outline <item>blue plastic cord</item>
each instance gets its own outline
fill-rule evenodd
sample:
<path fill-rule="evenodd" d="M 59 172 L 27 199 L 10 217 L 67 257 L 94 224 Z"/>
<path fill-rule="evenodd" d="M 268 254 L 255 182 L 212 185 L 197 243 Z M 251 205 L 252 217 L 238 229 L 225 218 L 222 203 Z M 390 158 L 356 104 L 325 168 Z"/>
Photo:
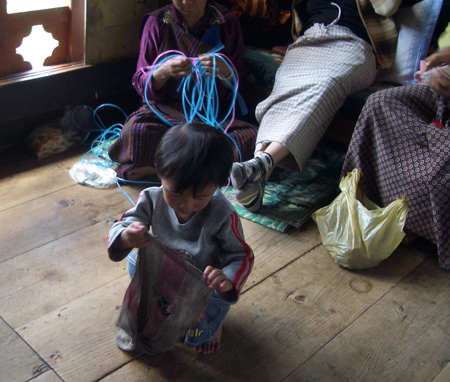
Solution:
<path fill-rule="evenodd" d="M 192 65 L 192 70 L 189 75 L 181 79 L 179 86 L 177 90 L 182 92 L 182 100 L 183 112 L 187 123 L 193 122 L 196 117 L 204 123 L 221 129 L 230 139 L 238 151 L 239 160 L 242 161 L 242 156 L 238 145 L 227 132 L 233 121 L 235 116 L 235 106 L 238 93 L 238 77 L 231 61 L 225 56 L 217 52 L 223 48 L 223 45 L 219 45 L 206 54 L 212 54 L 213 60 L 213 72 L 215 72 L 217 58 L 224 62 L 232 74 L 232 82 L 222 78 L 230 88 L 233 95 L 227 112 L 221 121 L 218 120 L 219 109 L 220 103 L 217 84 L 215 75 L 211 77 L 206 75 L 206 70 L 197 58 L 190 58 Z M 163 53 L 158 56 L 150 67 L 151 71 L 146 81 L 144 89 L 144 97 L 148 106 L 159 118 L 163 123 L 169 126 L 174 126 L 162 116 L 149 101 L 147 96 L 149 83 L 153 75 L 154 71 L 167 61 L 174 58 L 181 57 L 188 58 L 181 52 L 172 50 Z M 222 127 L 231 114 L 231 118 L 227 127 Z M 240 98 L 240 106 L 243 102 Z"/>
<path fill-rule="evenodd" d="M 222 120 L 218 121 L 220 103 L 217 84 L 215 76 L 207 76 L 205 69 L 197 58 L 190 58 L 192 65 L 192 70 L 191 74 L 182 79 L 177 90 L 182 92 L 182 100 L 183 110 L 187 123 L 193 122 L 196 117 L 206 124 L 219 128 L 232 142 L 237 149 L 240 161 L 242 161 L 242 156 L 237 144 L 227 131 L 234 120 L 236 98 L 240 103 L 241 109 L 245 110 L 245 105 L 239 97 L 238 90 L 238 76 L 233 65 L 226 56 L 218 53 L 224 46 L 220 44 L 209 52 L 213 57 L 213 73 L 215 73 L 217 59 L 222 60 L 226 65 L 232 74 L 232 82 L 222 77 L 221 78 L 231 90 L 233 95 L 227 112 Z M 92 133 L 100 133 L 93 141 L 90 148 L 79 161 L 88 162 L 104 167 L 111 168 L 119 164 L 109 159 L 108 148 L 112 142 L 120 136 L 123 126 L 122 124 L 117 123 L 107 128 L 99 115 L 99 111 L 107 106 L 117 109 L 127 118 L 127 114 L 119 107 L 113 104 L 105 103 L 94 109 L 88 106 L 78 106 L 73 110 L 72 119 L 75 126 L 86 134 L 79 145 L 84 144 Z M 145 100 L 150 109 L 167 125 L 172 126 L 150 103 L 147 97 L 147 90 L 154 71 L 168 60 L 178 57 L 186 57 L 182 52 L 172 51 L 165 52 L 158 56 L 151 67 L 151 71 L 144 88 Z M 74 121 L 75 111 L 80 108 L 86 108 L 91 110 L 96 129 L 84 129 Z M 144 181 L 130 181 L 116 177 L 116 182 L 119 188 L 134 206 L 135 204 L 121 186 L 120 182 L 126 183 L 160 185 L 160 182 Z M 231 115 L 231 119 L 226 127 L 222 126 Z"/>

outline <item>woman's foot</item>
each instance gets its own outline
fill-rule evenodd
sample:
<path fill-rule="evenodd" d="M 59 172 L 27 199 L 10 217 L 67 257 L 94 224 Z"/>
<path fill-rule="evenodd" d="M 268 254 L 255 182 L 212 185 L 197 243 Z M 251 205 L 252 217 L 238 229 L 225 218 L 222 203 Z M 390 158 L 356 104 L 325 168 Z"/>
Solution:
<path fill-rule="evenodd" d="M 234 188 L 239 190 L 239 189 L 243 188 L 246 183 L 251 182 L 255 182 L 263 178 L 265 178 L 266 174 L 270 172 L 274 166 L 274 162 L 271 155 L 267 152 L 263 152 L 257 156 L 252 159 L 245 162 L 237 162 L 233 163 L 231 174 L 231 181 Z"/>
<path fill-rule="evenodd" d="M 199 345 L 195 348 L 198 354 L 210 354 L 214 352 L 218 352 L 220 349 L 221 334 L 222 334 L 223 325 L 222 323 L 216 333 L 210 341 Z"/>
<path fill-rule="evenodd" d="M 138 181 L 149 176 L 156 175 L 156 170 L 154 167 L 150 166 L 145 166 L 147 167 L 136 167 L 126 172 L 127 180 L 134 181 Z"/>
<path fill-rule="evenodd" d="M 246 209 L 250 212 L 255 213 L 261 209 L 264 195 L 265 185 L 266 183 L 265 178 L 261 178 L 257 181 L 253 182 L 248 182 L 240 189 L 235 189 L 235 196 L 237 201 Z"/>

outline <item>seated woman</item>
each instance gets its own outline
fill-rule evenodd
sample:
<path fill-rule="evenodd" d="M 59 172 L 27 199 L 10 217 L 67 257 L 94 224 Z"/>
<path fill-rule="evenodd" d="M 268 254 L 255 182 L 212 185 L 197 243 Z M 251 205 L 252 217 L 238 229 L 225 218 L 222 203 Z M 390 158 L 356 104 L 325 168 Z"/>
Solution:
<path fill-rule="evenodd" d="M 361 169 L 362 186 L 368 197 L 380 206 L 386 206 L 398 197 L 406 196 L 410 209 L 406 222 L 405 231 L 427 239 L 437 245 L 439 264 L 442 268 L 450 269 L 450 112 L 449 106 L 450 94 L 450 65 L 441 66 L 450 62 L 450 47 L 442 49 L 427 59 L 424 72 L 419 73 L 421 78 L 425 78 L 427 83 L 398 87 L 377 92 L 369 97 L 358 120 L 343 167 L 343 177 L 355 168 Z"/>
<path fill-rule="evenodd" d="M 155 174 L 154 161 L 155 151 L 164 133 L 172 126 L 185 123 L 186 119 L 183 113 L 182 92 L 178 90 L 178 86 L 183 78 L 192 73 L 191 57 L 197 57 L 210 76 L 216 76 L 220 100 L 233 100 L 227 79 L 231 81 L 232 74 L 227 64 L 221 59 L 216 59 L 215 66 L 217 72 L 213 73 L 213 55 L 206 54 L 222 42 L 224 48 L 218 52 L 231 60 L 241 82 L 245 79 L 246 70 L 243 60 L 244 45 L 239 22 L 236 16 L 226 8 L 210 0 L 194 0 L 187 2 L 180 0 L 174 0 L 171 4 L 149 14 L 142 32 L 140 52 L 136 71 L 132 83 L 143 100 L 141 108 L 130 115 L 124 125 L 121 135 L 109 149 L 110 158 L 120 164 L 117 171 L 119 177 L 129 180 L 136 180 Z M 239 160 L 239 154 L 246 159 L 252 156 L 257 127 L 235 119 L 227 132 L 236 146 L 234 159 Z M 154 61 L 160 54 L 170 50 L 181 52 L 187 56 L 177 55 L 164 62 L 154 70 Z M 152 110 L 145 100 L 146 96 L 150 104 L 169 124 L 164 123 Z M 227 112 L 231 102 L 224 102 Z M 224 123 L 224 129 L 228 124 L 229 120 Z"/>
<path fill-rule="evenodd" d="M 236 198 L 248 211 L 255 212 L 261 208 L 265 184 L 275 165 L 294 171 L 303 170 L 312 153 L 320 141 L 333 118 L 349 94 L 362 90 L 370 86 L 375 79 L 377 71 L 377 60 L 380 67 L 390 67 L 395 54 L 397 34 L 395 24 L 390 16 L 396 12 L 400 5 L 409 5 L 418 1 L 408 0 L 382 0 L 378 1 L 346 0 L 293 0 L 293 27 L 298 37 L 289 47 L 276 75 L 274 87 L 271 95 L 257 106 L 256 116 L 260 124 L 257 137 L 255 156 L 251 161 L 234 164 L 231 176 Z"/>

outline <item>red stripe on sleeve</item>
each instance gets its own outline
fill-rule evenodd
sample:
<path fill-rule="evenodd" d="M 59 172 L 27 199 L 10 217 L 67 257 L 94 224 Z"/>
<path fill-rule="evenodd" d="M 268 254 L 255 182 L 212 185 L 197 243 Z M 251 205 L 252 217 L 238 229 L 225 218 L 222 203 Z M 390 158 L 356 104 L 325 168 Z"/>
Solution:
<path fill-rule="evenodd" d="M 238 228 L 238 224 L 239 218 L 235 211 L 231 216 L 231 227 L 234 234 L 244 248 L 245 252 L 244 260 L 239 270 L 236 275 L 235 279 L 233 283 L 238 293 L 239 294 L 243 286 L 251 271 L 254 260 L 254 256 L 251 249 L 241 236 Z M 234 284 L 238 282 L 237 286 Z"/>

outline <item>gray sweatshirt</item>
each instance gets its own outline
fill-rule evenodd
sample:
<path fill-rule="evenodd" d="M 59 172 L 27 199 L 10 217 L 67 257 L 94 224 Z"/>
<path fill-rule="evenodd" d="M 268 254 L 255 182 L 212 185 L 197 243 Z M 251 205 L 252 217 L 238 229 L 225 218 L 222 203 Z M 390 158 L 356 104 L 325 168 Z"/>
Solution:
<path fill-rule="evenodd" d="M 179 223 L 174 210 L 167 205 L 164 199 L 162 187 L 153 187 L 143 190 L 139 197 L 136 206 L 125 212 L 119 220 L 111 228 L 108 238 L 108 252 L 112 261 L 122 261 L 132 249 L 122 250 L 113 250 L 113 244 L 127 226 L 134 222 L 142 222 L 148 229 L 152 228 L 152 234 L 168 246 L 181 254 L 196 267 L 202 271 L 209 265 L 222 270 L 227 278 L 232 282 L 235 289 L 234 293 L 227 293 L 224 299 L 231 303 L 236 302 L 243 286 L 252 269 L 254 258 L 253 251 L 245 241 L 239 217 L 233 207 L 220 191 L 216 191 L 210 202 L 203 210 L 196 212 L 190 220 L 184 224 Z"/>

